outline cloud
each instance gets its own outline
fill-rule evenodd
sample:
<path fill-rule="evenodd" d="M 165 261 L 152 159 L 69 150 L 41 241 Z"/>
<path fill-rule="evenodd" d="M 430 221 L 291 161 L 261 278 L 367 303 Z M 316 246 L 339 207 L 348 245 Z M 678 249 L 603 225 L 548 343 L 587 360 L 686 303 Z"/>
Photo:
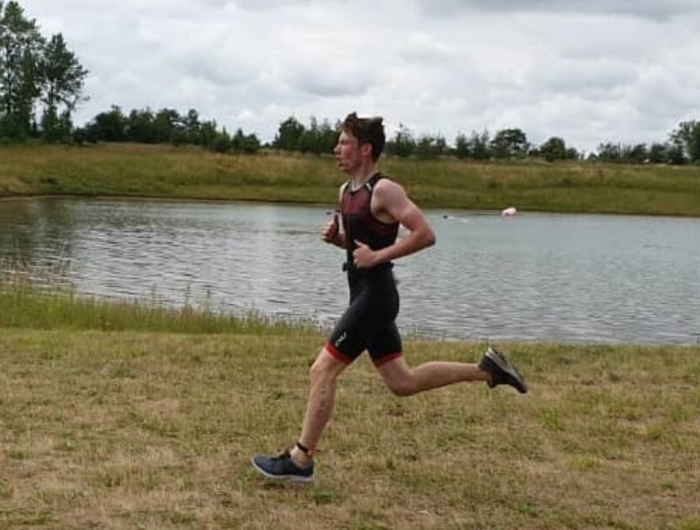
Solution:
<path fill-rule="evenodd" d="M 141 0 L 32 0 L 26 14 L 36 19 L 45 34 L 61 31 L 90 74 L 85 90 L 91 100 L 80 107 L 75 120 L 78 124 L 118 103 L 124 109 L 173 107 L 183 112 L 192 107 L 231 130 L 244 125 L 264 139 L 272 139 L 280 122 L 289 116 L 339 119 L 349 112 L 383 115 L 391 132 L 402 122 L 418 134 L 442 134 L 451 142 L 459 131 L 521 127 L 535 143 L 557 134 L 576 147 L 592 151 L 602 141 L 663 141 L 680 120 L 696 118 L 700 93 L 700 73 L 695 66 L 700 52 L 700 3 L 695 0 L 516 0 L 410 0 L 352 0 L 205 0 L 196 3 L 180 0 L 158 3 Z"/>
<path fill-rule="evenodd" d="M 357 75 L 351 75 L 338 71 L 324 72 L 323 75 L 318 75 L 318 68 L 314 68 L 308 71 L 300 70 L 295 71 L 290 77 L 290 83 L 293 88 L 306 95 L 323 97 L 362 96 L 369 86 L 369 76 Z"/>
<path fill-rule="evenodd" d="M 425 33 L 417 33 L 409 35 L 400 51 L 400 56 L 411 62 L 423 63 L 427 65 L 434 65 L 448 62 L 456 58 L 457 54 L 455 49 L 449 44 L 432 35 Z"/>
<path fill-rule="evenodd" d="M 456 14 L 461 14 L 477 12 L 485 12 L 506 14 L 523 13 L 547 13 L 581 15 L 581 14 L 629 16 L 662 21 L 691 14 L 699 14 L 700 6 L 696 0 L 567 0 L 492 0 L 485 2 L 478 0 L 417 0 L 423 12 L 437 16 L 452 16 Z"/>
<path fill-rule="evenodd" d="M 339 3 L 346 2 L 350 0 L 206 0 L 211 3 L 224 4 L 233 4 L 243 9 L 261 11 L 270 11 L 285 8 L 289 8 L 296 9 L 300 7 L 304 7 L 316 3 L 320 4 L 325 3 L 329 4 L 334 2 Z"/>

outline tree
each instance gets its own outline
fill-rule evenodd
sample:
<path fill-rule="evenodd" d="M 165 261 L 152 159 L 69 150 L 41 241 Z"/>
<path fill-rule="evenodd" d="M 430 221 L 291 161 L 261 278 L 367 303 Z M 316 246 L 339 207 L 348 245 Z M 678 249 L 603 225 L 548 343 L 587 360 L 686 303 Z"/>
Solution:
<path fill-rule="evenodd" d="M 491 157 L 490 144 L 490 134 L 488 130 L 484 130 L 481 134 L 473 131 L 468 143 L 469 149 L 471 156 L 474 160 L 486 160 Z"/>
<path fill-rule="evenodd" d="M 28 136 L 32 128 L 35 103 L 41 92 L 41 77 L 39 69 L 39 60 L 44 42 L 38 30 L 35 20 L 26 18 L 22 7 L 16 1 L 11 1 L 6 4 L 0 3 L 0 136 L 7 136 L 15 138 L 22 138 Z"/>
<path fill-rule="evenodd" d="M 566 150 L 566 159 L 571 160 L 577 160 L 583 157 L 583 153 L 579 153 L 579 152 L 576 148 L 572 147 L 568 147 Z"/>
<path fill-rule="evenodd" d="M 425 159 L 435 159 L 447 152 L 447 146 L 444 137 L 437 135 L 439 136 L 422 135 L 416 143 L 415 148 L 415 154 L 418 158 Z"/>
<path fill-rule="evenodd" d="M 599 144 L 597 151 L 597 159 L 606 162 L 619 162 L 622 157 L 622 150 L 620 144 L 615 144 L 608 142 L 609 143 Z"/>
<path fill-rule="evenodd" d="M 41 121 L 41 128 L 44 141 L 51 143 L 64 142 L 70 142 L 72 139 L 72 132 L 73 126 L 69 111 L 64 111 L 59 114 L 55 106 L 45 107 Z"/>
<path fill-rule="evenodd" d="M 387 153 L 404 158 L 411 156 L 416 151 L 416 143 L 411 130 L 403 124 L 399 124 L 399 128 L 396 133 L 393 139 L 386 143 L 386 147 Z"/>
<path fill-rule="evenodd" d="M 681 122 L 676 130 L 671 133 L 671 141 L 676 145 L 681 147 L 686 158 L 691 162 L 696 163 L 700 162 L 700 121 L 692 120 Z"/>
<path fill-rule="evenodd" d="M 335 127 L 331 126 L 328 120 L 324 119 L 322 123 L 319 123 L 316 117 L 311 116 L 309 126 L 305 127 L 299 123 L 301 127 L 289 134 L 290 142 L 293 146 L 295 136 L 301 132 L 298 138 L 298 145 L 297 149 L 304 153 L 311 153 L 320 154 L 324 153 L 328 154 L 332 153 L 337 143 L 342 124 L 337 121 Z"/>
<path fill-rule="evenodd" d="M 665 163 L 668 161 L 667 156 L 667 144 L 653 143 L 649 149 L 649 162 L 655 164 Z"/>
<path fill-rule="evenodd" d="M 459 132 L 455 139 L 455 147 L 454 152 L 455 156 L 459 159 L 466 159 L 471 157 L 471 150 L 469 141 L 464 133 Z"/>
<path fill-rule="evenodd" d="M 677 143 L 675 143 L 668 146 L 667 152 L 667 156 L 668 162 L 673 165 L 684 165 L 687 161 L 684 151 L 683 146 Z"/>
<path fill-rule="evenodd" d="M 342 127 L 342 123 L 337 120 L 334 126 L 327 120 L 324 120 L 320 127 L 320 131 L 321 153 L 332 153 L 337 143 Z"/>
<path fill-rule="evenodd" d="M 232 147 L 235 152 L 241 152 L 244 154 L 255 154 L 260 148 L 260 142 L 255 134 L 245 135 L 239 127 L 232 139 Z"/>
<path fill-rule="evenodd" d="M 321 134 L 317 119 L 313 115 L 310 119 L 310 124 L 308 128 L 304 128 L 298 140 L 298 149 L 303 153 L 315 153 L 317 154 L 321 152 Z"/>
<path fill-rule="evenodd" d="M 649 157 L 649 152 L 646 144 L 642 143 L 639 144 L 623 146 L 621 152 L 621 159 L 627 163 L 636 164 L 642 164 L 648 161 Z"/>
<path fill-rule="evenodd" d="M 567 158 L 567 150 L 565 142 L 562 138 L 556 137 L 551 137 L 538 148 L 539 156 L 549 162 L 557 160 L 563 160 Z"/>
<path fill-rule="evenodd" d="M 153 120 L 153 125 L 155 140 L 158 143 L 176 142 L 177 138 L 181 136 L 182 128 L 182 121 L 179 114 L 175 109 L 163 108 L 156 113 Z"/>
<path fill-rule="evenodd" d="M 183 139 L 183 143 L 194 144 L 200 144 L 201 128 L 201 124 L 200 124 L 198 111 L 190 108 L 186 116 L 182 118 L 181 122 Z"/>
<path fill-rule="evenodd" d="M 157 139 L 156 131 L 154 125 L 154 113 L 148 108 L 141 110 L 132 110 L 127 119 L 126 124 L 126 131 L 128 140 L 133 142 L 142 143 L 156 143 Z"/>
<path fill-rule="evenodd" d="M 119 142 L 123 142 L 127 140 L 127 120 L 119 106 L 113 105 L 110 111 L 100 113 L 94 117 L 92 121 L 86 126 L 87 137 L 92 138 L 96 141 Z"/>
<path fill-rule="evenodd" d="M 280 124 L 277 135 L 274 140 L 273 144 L 274 148 L 290 151 L 300 150 L 302 137 L 306 129 L 293 115 Z"/>
<path fill-rule="evenodd" d="M 89 126 L 82 126 L 84 127 L 79 127 L 73 130 L 72 138 L 74 143 L 82 146 L 86 142 L 94 144 L 98 142 L 98 138 L 96 137 L 95 130 L 90 128 Z"/>
<path fill-rule="evenodd" d="M 526 135 L 523 131 L 517 128 L 511 128 L 498 131 L 491 142 L 491 150 L 494 157 L 500 159 L 526 158 L 529 146 Z"/>
<path fill-rule="evenodd" d="M 440 156 L 449 154 L 449 149 L 447 145 L 446 139 L 440 133 L 435 138 L 435 149 L 437 156 Z"/>
<path fill-rule="evenodd" d="M 221 133 L 217 132 L 214 124 L 214 132 L 213 141 L 208 144 L 208 148 L 213 151 L 220 153 L 224 153 L 228 151 L 232 148 L 232 139 L 224 127 Z"/>
<path fill-rule="evenodd" d="M 39 64 L 39 69 L 42 82 L 42 101 L 45 105 L 42 127 L 46 139 L 50 141 L 57 141 L 69 135 L 72 127 L 70 117 L 81 97 L 82 90 L 88 71 L 81 66 L 76 57 L 67 47 L 63 37 L 60 33 L 53 36 L 45 46 Z M 61 119 L 56 119 L 61 108 Z"/>
<path fill-rule="evenodd" d="M 217 140 L 219 134 L 217 131 L 217 123 L 213 120 L 209 120 L 201 123 L 199 130 L 200 131 L 199 138 L 197 143 L 203 147 L 211 149 L 214 145 Z"/>

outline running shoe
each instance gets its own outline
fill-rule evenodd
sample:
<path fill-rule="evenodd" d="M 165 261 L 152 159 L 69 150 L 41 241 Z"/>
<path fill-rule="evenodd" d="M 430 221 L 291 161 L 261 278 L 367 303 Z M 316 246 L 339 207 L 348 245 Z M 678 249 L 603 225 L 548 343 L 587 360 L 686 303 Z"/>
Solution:
<path fill-rule="evenodd" d="M 493 388 L 499 385 L 506 385 L 514 387 L 517 391 L 523 394 L 527 393 L 527 386 L 522 376 L 512 364 L 507 359 L 504 354 L 489 346 L 478 365 L 481 369 L 491 374 L 491 381 L 488 382 L 489 387 Z"/>
<path fill-rule="evenodd" d="M 308 468 L 302 468 L 296 465 L 292 460 L 289 451 L 287 451 L 276 457 L 270 457 L 259 455 L 254 456 L 251 460 L 252 465 L 256 470 L 269 479 L 283 481 L 309 483 L 313 481 L 313 462 Z"/>

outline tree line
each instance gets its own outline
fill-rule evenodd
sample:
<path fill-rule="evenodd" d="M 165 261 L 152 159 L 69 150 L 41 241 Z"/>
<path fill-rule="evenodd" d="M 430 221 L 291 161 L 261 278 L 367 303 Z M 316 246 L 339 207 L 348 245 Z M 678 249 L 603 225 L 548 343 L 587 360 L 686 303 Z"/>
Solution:
<path fill-rule="evenodd" d="M 487 130 L 480 132 L 474 131 L 469 135 L 460 132 L 451 145 L 442 135 L 415 135 L 411 129 L 401 124 L 392 137 L 388 139 L 385 148 L 386 154 L 404 158 L 433 159 L 448 157 L 470 160 L 502 160 L 539 159 L 548 161 L 569 160 L 584 160 L 634 164 L 659 163 L 678 165 L 689 163 L 700 163 L 700 121 L 691 120 L 680 123 L 678 127 L 670 133 L 667 141 L 647 144 L 600 143 L 596 152 L 586 154 L 569 145 L 560 137 L 551 137 L 540 145 L 529 143 L 526 133 L 518 128 L 505 128 L 492 134 Z M 289 117 L 280 126 L 271 147 L 278 149 L 311 153 L 331 153 L 340 131 L 340 121 L 333 126 L 325 119 L 321 124 L 313 116 L 308 127 L 293 117 Z"/>
<path fill-rule="evenodd" d="M 76 143 L 119 142 L 127 142 L 151 144 L 197 145 L 209 150 L 222 153 L 231 152 L 254 154 L 261 148 L 261 142 L 255 134 L 245 134 L 239 127 L 234 134 L 229 134 L 225 127 L 220 130 L 215 120 L 201 120 L 197 109 L 192 109 L 181 115 L 176 109 L 164 108 L 155 112 L 148 108 L 131 110 L 128 114 L 123 113 L 120 107 L 113 105 L 109 111 L 99 113 L 84 126 L 74 131 L 73 138 Z"/>
<path fill-rule="evenodd" d="M 98 114 L 81 127 L 73 127 L 72 116 L 77 105 L 86 99 L 82 93 L 88 72 L 68 47 L 62 33 L 43 38 L 35 20 L 27 17 L 18 2 L 0 0 L 0 141 L 20 141 L 33 137 L 51 143 L 120 142 L 189 144 L 220 152 L 257 153 L 262 146 L 290 152 L 319 154 L 333 152 L 341 124 L 311 117 L 307 125 L 292 116 L 281 122 L 273 141 L 264 146 L 255 134 L 246 134 L 239 128 L 232 135 L 224 128 L 219 128 L 215 120 L 201 120 L 197 110 L 191 109 L 182 115 L 175 109 L 135 109 L 125 113 L 116 105 Z M 683 121 L 670 133 L 666 141 L 644 144 L 601 143 L 595 152 L 586 154 L 568 145 L 562 137 L 551 137 L 540 145 L 532 144 L 520 128 L 508 128 L 496 131 L 474 131 L 469 135 L 460 132 L 450 145 L 442 135 L 417 134 L 402 124 L 386 144 L 386 154 L 404 158 L 432 159 L 449 156 L 468 160 L 499 160 L 540 159 L 548 161 L 567 160 L 594 160 L 623 163 L 663 163 L 677 165 L 700 162 L 700 120 Z"/>

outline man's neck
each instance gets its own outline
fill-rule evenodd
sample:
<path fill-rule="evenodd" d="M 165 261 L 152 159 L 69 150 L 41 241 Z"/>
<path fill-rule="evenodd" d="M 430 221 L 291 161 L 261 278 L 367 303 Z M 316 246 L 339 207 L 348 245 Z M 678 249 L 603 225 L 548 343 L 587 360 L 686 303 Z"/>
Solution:
<path fill-rule="evenodd" d="M 362 167 L 351 176 L 350 180 L 352 189 L 356 190 L 363 186 L 376 172 L 376 168 L 374 163 L 372 163 Z"/>

